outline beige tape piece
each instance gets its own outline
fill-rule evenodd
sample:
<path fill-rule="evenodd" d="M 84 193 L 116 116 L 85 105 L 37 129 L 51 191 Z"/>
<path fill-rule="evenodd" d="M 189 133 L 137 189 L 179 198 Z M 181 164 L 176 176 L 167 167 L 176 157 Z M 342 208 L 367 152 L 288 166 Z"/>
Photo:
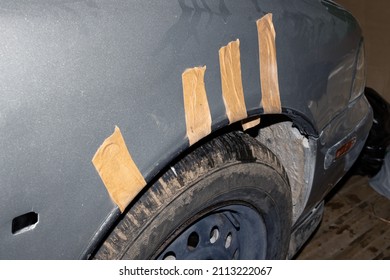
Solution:
<path fill-rule="evenodd" d="M 204 77 L 206 69 L 206 65 L 202 67 L 196 67 L 185 70 L 182 74 L 182 79 L 184 103 L 185 114 L 187 133 L 190 145 L 192 145 L 204 137 L 211 133 L 211 115 L 206 93 L 204 81 Z"/>
<path fill-rule="evenodd" d="M 254 127 L 260 124 L 261 120 L 260 117 L 252 117 L 254 118 L 250 118 L 242 121 L 242 126 L 244 131 Z"/>
<path fill-rule="evenodd" d="M 119 128 L 115 127 L 114 133 L 106 139 L 96 152 L 92 160 L 93 163 L 105 186 L 111 198 L 118 206 L 121 212 L 123 212 L 127 206 L 146 185 L 146 182 L 130 155 L 122 135 Z"/>
<path fill-rule="evenodd" d="M 226 113 L 228 117 L 230 124 L 235 122 L 246 118 L 247 114 L 245 102 L 243 89 L 241 72 L 240 51 L 240 41 L 237 39 L 236 41 L 232 41 L 226 46 L 220 48 L 219 52 L 220 72 L 221 76 L 222 92 L 224 102 L 226 109 Z"/>
<path fill-rule="evenodd" d="M 275 31 L 272 19 L 272 14 L 269 13 L 257 21 L 258 40 L 259 48 L 260 77 L 262 93 L 262 106 L 265 113 L 281 113 L 281 105 L 279 88 L 277 64 L 275 37 Z"/>

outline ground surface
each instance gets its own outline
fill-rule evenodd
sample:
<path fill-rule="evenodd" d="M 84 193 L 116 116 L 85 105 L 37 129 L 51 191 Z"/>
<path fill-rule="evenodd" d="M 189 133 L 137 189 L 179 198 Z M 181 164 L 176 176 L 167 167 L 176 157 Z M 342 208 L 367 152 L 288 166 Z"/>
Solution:
<path fill-rule="evenodd" d="M 323 220 L 319 228 L 296 258 L 301 260 L 308 259 L 390 259 L 390 200 L 378 194 L 368 186 L 368 177 L 352 176 L 345 183 L 336 188 L 335 192 L 330 197 L 326 204 Z"/>

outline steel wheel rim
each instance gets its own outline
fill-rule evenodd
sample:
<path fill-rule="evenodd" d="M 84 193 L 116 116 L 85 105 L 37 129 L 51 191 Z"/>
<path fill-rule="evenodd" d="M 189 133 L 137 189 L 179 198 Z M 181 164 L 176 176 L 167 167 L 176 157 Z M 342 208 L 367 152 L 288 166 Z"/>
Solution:
<path fill-rule="evenodd" d="M 173 241 L 164 249 L 157 259 L 161 260 L 190 259 L 194 260 L 197 259 L 209 260 L 218 259 L 265 259 L 267 250 L 267 233 L 265 224 L 261 215 L 254 208 L 244 205 L 235 204 L 215 209 L 203 215 L 175 237 Z"/>

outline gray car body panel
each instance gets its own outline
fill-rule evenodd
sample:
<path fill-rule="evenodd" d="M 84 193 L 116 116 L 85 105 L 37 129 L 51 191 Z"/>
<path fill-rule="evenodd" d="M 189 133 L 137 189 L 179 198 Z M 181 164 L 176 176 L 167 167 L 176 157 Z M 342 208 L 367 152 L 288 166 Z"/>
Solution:
<path fill-rule="evenodd" d="M 149 181 L 171 161 L 188 147 L 182 93 L 181 74 L 187 68 L 206 65 L 205 83 L 212 116 L 214 131 L 228 124 L 221 92 L 218 50 L 231 41 L 240 39 L 242 75 L 245 98 L 249 115 L 262 114 L 256 21 L 267 13 L 272 13 L 275 26 L 279 82 L 283 112 L 292 118 L 301 131 L 316 138 L 339 116 L 347 113 L 355 60 L 361 39 L 361 30 L 350 14 L 329 3 L 315 0 L 273 1 L 254 0 L 240 1 L 228 0 L 212 1 L 204 0 L 154 1 L 145 0 L 109 1 L 38 0 L 34 1 L 0 1 L 0 259 L 72 259 L 85 257 L 119 214 L 117 206 L 113 203 L 91 161 L 94 154 L 105 138 L 112 134 L 115 124 L 120 128 L 132 157 L 144 177 Z M 11 234 L 12 221 L 15 217 L 31 211 L 38 213 L 40 219 L 33 229 L 17 234 Z M 325 144 L 319 152 L 315 182 L 321 182 L 329 173 L 321 170 L 327 149 Z M 313 185 L 311 204 L 324 195 L 328 185 Z M 343 131 L 354 131 L 363 116 L 355 113 Z M 347 135 L 341 133 L 327 137 L 327 143 L 336 143 Z M 359 132 L 359 141 L 364 141 L 367 128 Z M 362 112 L 369 115 L 369 107 Z M 332 178 L 331 184 L 340 178 Z"/>

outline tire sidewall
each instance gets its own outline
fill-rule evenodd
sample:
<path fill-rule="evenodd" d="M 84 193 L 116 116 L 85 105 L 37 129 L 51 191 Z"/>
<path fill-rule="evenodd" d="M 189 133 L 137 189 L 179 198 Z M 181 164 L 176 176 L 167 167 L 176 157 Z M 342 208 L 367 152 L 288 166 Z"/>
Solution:
<path fill-rule="evenodd" d="M 240 162 L 232 162 L 220 167 L 208 170 L 204 176 L 197 178 L 170 199 L 156 215 L 150 218 L 142 233 L 130 246 L 125 257 L 137 259 L 146 259 L 155 258 L 184 230 L 202 216 L 215 210 L 230 205 L 246 205 L 256 210 L 265 222 L 267 234 L 267 245 L 266 259 L 284 259 L 287 251 L 290 233 L 291 218 L 289 214 L 290 203 L 288 194 L 289 190 L 288 185 L 280 174 L 271 167 L 259 162 L 244 163 Z M 264 246 L 264 244 L 253 244 L 253 246 Z"/>

